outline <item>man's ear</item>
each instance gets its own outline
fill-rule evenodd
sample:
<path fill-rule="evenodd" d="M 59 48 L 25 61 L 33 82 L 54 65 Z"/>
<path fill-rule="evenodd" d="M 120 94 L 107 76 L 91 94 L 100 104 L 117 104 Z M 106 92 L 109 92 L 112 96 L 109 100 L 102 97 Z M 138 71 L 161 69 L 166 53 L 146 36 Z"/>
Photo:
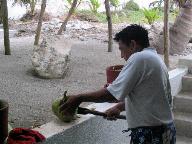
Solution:
<path fill-rule="evenodd" d="M 132 48 L 136 48 L 137 46 L 137 45 L 135 40 L 131 40 L 131 44 L 130 42 Z"/>
<path fill-rule="evenodd" d="M 137 50 L 137 45 L 135 40 L 131 40 L 130 46 L 132 50 L 136 52 Z"/>

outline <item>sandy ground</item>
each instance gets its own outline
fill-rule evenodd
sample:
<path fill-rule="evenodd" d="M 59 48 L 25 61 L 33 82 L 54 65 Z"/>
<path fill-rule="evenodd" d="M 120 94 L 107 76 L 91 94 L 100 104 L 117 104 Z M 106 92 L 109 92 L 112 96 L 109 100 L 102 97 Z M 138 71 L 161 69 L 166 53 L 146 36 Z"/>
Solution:
<path fill-rule="evenodd" d="M 107 45 L 96 42 L 82 43 L 77 43 L 73 45 L 72 50 L 72 54 L 70 63 L 70 67 L 68 73 L 64 79 L 55 79 L 51 80 L 41 79 L 33 76 L 31 72 L 32 65 L 31 64 L 30 57 L 32 50 L 33 41 L 33 37 L 25 37 L 20 38 L 12 38 L 11 41 L 12 56 L 7 56 L 3 55 L 3 43 L 1 39 L 0 52 L 0 95 L 1 99 L 8 100 L 10 106 L 9 113 L 9 120 L 15 128 L 16 125 L 17 127 L 21 126 L 28 127 L 45 123 L 50 121 L 55 118 L 52 114 L 51 110 L 51 106 L 52 100 L 62 95 L 65 90 L 67 90 L 71 93 L 76 93 L 90 90 L 94 90 L 102 87 L 106 83 L 105 68 L 109 65 L 123 63 L 119 58 L 119 54 L 116 48 L 112 53 L 107 53 Z"/>
<path fill-rule="evenodd" d="M 33 37 L 22 37 L 18 38 L 11 38 L 11 44 L 12 56 L 5 56 L 3 53 L 3 39 L 0 40 L 0 86 L 0 98 L 8 101 L 10 106 L 9 111 L 9 120 L 11 124 L 15 127 L 30 127 L 40 125 L 55 119 L 51 111 L 51 104 L 54 99 L 62 95 L 65 90 L 68 90 L 68 94 L 90 91 L 98 89 L 102 87 L 106 82 L 106 77 L 105 70 L 107 66 L 118 64 L 122 64 L 125 62 L 120 58 L 120 54 L 118 50 L 117 45 L 115 45 L 113 52 L 109 53 L 107 51 L 107 44 L 96 41 L 81 42 L 73 40 L 74 44 L 72 47 L 71 56 L 71 60 L 69 65 L 69 69 L 67 75 L 62 79 L 54 79 L 50 80 L 38 78 L 33 75 L 31 70 L 32 68 L 30 57 L 33 47 Z M 172 68 L 176 67 L 178 57 L 172 56 L 170 59 Z"/>

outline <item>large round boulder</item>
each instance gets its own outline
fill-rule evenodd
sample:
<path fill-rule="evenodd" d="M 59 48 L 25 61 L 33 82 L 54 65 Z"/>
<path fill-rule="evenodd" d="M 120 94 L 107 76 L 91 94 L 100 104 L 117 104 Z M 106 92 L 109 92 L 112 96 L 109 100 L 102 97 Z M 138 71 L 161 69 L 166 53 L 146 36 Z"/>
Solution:
<path fill-rule="evenodd" d="M 71 47 L 71 43 L 67 40 L 64 39 L 64 38 L 57 36 L 53 35 L 55 36 L 48 36 L 44 38 L 43 39 L 40 45 L 34 47 L 31 59 L 33 67 L 38 76 L 45 78 L 60 78 L 64 76 L 68 67 L 68 64 L 70 55 Z"/>

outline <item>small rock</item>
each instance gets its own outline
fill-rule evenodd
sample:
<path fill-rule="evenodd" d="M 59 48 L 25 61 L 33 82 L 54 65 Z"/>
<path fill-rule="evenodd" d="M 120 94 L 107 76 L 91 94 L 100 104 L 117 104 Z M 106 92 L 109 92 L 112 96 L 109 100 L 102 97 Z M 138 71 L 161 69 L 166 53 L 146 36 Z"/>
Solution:
<path fill-rule="evenodd" d="M 85 41 L 85 38 L 81 36 L 79 36 L 79 38 L 81 41 Z"/>

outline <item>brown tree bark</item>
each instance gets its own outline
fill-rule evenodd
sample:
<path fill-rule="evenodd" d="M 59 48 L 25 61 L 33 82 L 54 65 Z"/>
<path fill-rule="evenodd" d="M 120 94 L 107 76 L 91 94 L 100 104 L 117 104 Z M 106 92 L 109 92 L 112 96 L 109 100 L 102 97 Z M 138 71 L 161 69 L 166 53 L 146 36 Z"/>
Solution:
<path fill-rule="evenodd" d="M 1 0 L 0 1 L 0 25 L 2 22 L 2 5 Z"/>
<path fill-rule="evenodd" d="M 66 30 L 66 27 L 67 23 L 74 12 L 77 5 L 78 0 L 73 0 L 73 2 L 70 9 L 68 14 L 66 18 L 62 24 L 57 34 L 60 35 L 62 34 L 63 33 L 61 32 Z"/>
<path fill-rule="evenodd" d="M 192 2 L 189 0 L 187 0 L 184 5 L 180 8 L 179 14 L 176 19 L 173 25 L 170 29 L 170 48 L 171 48 L 175 51 L 182 52 L 186 47 L 188 43 L 191 38 L 192 34 Z"/>
<path fill-rule="evenodd" d="M 169 28 L 170 38 L 170 45 L 169 54 L 171 55 L 178 54 L 182 54 L 190 40 L 192 35 L 192 1 L 188 0 L 186 0 L 181 6 L 179 13 L 173 25 Z M 153 46 L 157 49 L 159 53 L 163 54 L 163 44 L 162 46 L 163 40 L 164 40 L 162 35 L 160 34 L 155 36 L 159 38 L 154 42 Z"/>
<path fill-rule="evenodd" d="M 31 14 L 34 15 L 35 11 L 35 8 L 37 0 L 32 0 L 30 3 Z"/>
<path fill-rule="evenodd" d="M 41 9 L 41 13 L 40 11 L 38 26 L 37 25 L 35 40 L 34 45 L 38 45 L 40 37 L 42 24 L 43 18 L 44 13 L 45 11 L 47 0 L 42 0 Z"/>
<path fill-rule="evenodd" d="M 10 44 L 9 35 L 9 31 L 8 16 L 8 11 L 7 4 L 7 0 L 1 0 L 2 8 L 3 21 L 4 35 L 4 43 L 5 51 L 5 55 L 11 55 Z"/>
<path fill-rule="evenodd" d="M 109 0 L 105 0 L 105 5 L 106 13 L 108 24 L 108 52 L 112 52 L 113 39 L 112 36 L 112 22 L 111 13 L 110 9 Z"/>
<path fill-rule="evenodd" d="M 165 0 L 164 3 L 164 61 L 167 67 L 169 67 L 169 49 L 170 45 L 169 34 L 169 20 L 168 18 L 169 14 L 169 10 L 170 2 L 169 0 Z"/>

